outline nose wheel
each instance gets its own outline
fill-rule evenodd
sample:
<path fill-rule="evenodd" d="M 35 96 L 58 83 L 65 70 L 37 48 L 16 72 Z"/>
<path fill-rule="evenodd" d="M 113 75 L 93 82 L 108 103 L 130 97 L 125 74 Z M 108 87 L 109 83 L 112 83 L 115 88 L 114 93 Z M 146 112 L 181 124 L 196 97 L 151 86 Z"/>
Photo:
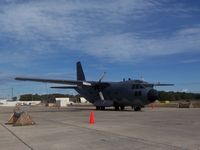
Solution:
<path fill-rule="evenodd" d="M 125 108 L 125 106 L 120 106 L 120 110 L 123 111 Z"/>
<path fill-rule="evenodd" d="M 116 111 L 121 110 L 122 112 L 125 108 L 125 106 L 114 106 L 114 107 Z"/>
<path fill-rule="evenodd" d="M 133 107 L 134 111 L 141 111 L 141 107 L 139 106 L 135 106 Z"/>

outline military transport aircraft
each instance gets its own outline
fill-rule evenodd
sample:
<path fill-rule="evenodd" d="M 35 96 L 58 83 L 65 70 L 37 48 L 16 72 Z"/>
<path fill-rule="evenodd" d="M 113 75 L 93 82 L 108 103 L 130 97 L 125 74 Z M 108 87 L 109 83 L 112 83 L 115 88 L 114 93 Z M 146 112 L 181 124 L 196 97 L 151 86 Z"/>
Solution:
<path fill-rule="evenodd" d="M 136 111 L 140 111 L 142 107 L 153 102 L 158 99 L 158 95 L 157 91 L 152 87 L 157 86 L 171 86 L 174 84 L 164 84 L 156 83 L 158 84 L 150 83 L 146 82 L 142 80 L 131 80 L 131 79 L 120 81 L 122 82 L 103 82 L 102 80 L 105 74 L 104 72 L 103 76 L 98 80 L 100 81 L 86 81 L 82 66 L 80 62 L 77 62 L 76 66 L 77 74 L 77 80 L 67 80 L 47 79 L 29 78 L 19 77 L 15 78 L 16 80 L 29 81 L 42 82 L 51 83 L 64 84 L 67 86 L 61 86 L 53 87 L 51 88 L 69 89 L 73 89 L 77 91 L 80 95 L 84 97 L 91 103 L 95 106 L 97 110 L 105 110 L 105 107 L 109 107 L 114 106 L 115 110 L 120 110 L 118 109 L 124 110 L 126 105 L 127 106 L 132 106 L 132 108 Z"/>

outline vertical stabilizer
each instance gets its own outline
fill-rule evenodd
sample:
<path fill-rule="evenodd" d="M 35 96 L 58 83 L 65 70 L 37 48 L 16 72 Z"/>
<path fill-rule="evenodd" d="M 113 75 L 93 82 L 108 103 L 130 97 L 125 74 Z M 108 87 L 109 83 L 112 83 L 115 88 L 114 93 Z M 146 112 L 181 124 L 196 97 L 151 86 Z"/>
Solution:
<path fill-rule="evenodd" d="M 77 80 L 85 81 L 85 77 L 82 67 L 81 62 L 77 62 L 77 67 L 76 65 L 77 69 L 76 67 L 77 71 Z"/>

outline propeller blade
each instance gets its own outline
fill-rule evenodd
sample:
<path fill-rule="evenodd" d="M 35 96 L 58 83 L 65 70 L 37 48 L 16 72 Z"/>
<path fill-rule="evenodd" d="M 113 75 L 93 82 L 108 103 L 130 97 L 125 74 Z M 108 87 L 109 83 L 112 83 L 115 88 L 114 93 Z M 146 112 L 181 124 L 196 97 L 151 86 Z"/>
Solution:
<path fill-rule="evenodd" d="M 105 76 L 106 72 L 104 72 L 99 80 L 100 83 Z"/>
<path fill-rule="evenodd" d="M 100 91 L 99 94 L 101 100 L 103 101 L 104 99 L 103 93 Z"/>

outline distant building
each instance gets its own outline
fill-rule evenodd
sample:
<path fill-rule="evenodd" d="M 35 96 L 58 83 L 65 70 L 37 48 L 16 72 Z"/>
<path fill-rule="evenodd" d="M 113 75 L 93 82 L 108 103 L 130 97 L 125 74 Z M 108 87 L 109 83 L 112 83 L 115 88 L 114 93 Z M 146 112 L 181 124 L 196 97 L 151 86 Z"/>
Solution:
<path fill-rule="evenodd" d="M 70 101 L 71 100 L 67 97 L 68 98 L 64 97 L 66 98 L 56 98 L 55 97 L 57 106 L 62 107 L 66 107 L 68 105 L 73 105 L 74 102 Z"/>
<path fill-rule="evenodd" d="M 8 100 L 4 100 L 0 102 L 0 106 L 12 106 L 21 105 L 19 106 L 26 105 L 37 105 L 41 103 L 41 101 L 16 101 Z"/>
<path fill-rule="evenodd" d="M 17 103 L 15 104 L 20 105 L 37 105 L 41 103 L 41 101 L 17 101 Z"/>

